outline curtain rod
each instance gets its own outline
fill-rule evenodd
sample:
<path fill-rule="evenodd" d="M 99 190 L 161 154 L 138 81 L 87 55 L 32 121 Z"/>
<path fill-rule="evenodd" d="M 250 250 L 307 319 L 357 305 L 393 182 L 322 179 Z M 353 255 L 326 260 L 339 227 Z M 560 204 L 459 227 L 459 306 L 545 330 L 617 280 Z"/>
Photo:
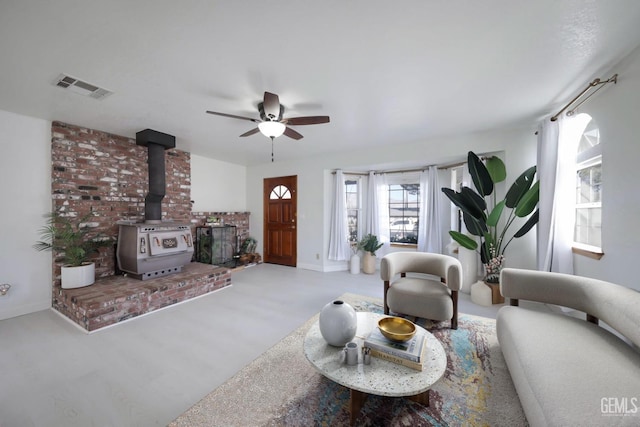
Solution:
<path fill-rule="evenodd" d="M 374 171 L 374 174 L 387 174 L 402 173 L 421 172 L 426 170 L 431 166 L 427 166 L 422 168 L 416 169 L 395 170 L 385 171 Z M 438 165 L 433 165 L 440 169 L 448 169 L 464 165 L 468 162 L 462 161 L 457 163 Z M 370 174 L 367 172 L 351 172 L 343 171 L 344 176 L 345 175 L 367 176 Z M 485 156 L 480 156 L 480 160 L 485 160 L 488 158 Z M 332 174 L 336 175 L 336 171 L 332 171 Z"/>
<path fill-rule="evenodd" d="M 598 78 L 595 79 L 584 89 L 574 98 L 568 103 L 556 114 L 549 120 L 556 121 L 561 114 L 575 103 L 581 98 L 590 90 L 595 87 L 598 88 L 591 93 L 574 107 L 571 110 L 567 111 L 567 115 L 572 115 L 575 111 L 578 108 L 599 90 L 607 84 L 612 82 L 617 85 L 617 80 L 618 74 L 614 74 L 613 76 L 606 80 L 602 80 Z"/>
<path fill-rule="evenodd" d="M 422 167 L 424 168 L 414 169 L 399 170 L 381 171 L 373 171 L 375 175 L 376 174 L 383 174 L 388 173 L 386 174 L 402 173 L 421 172 L 427 169 L 427 167 Z M 368 176 L 370 172 L 353 172 L 343 171 L 344 176 L 345 175 Z M 332 171 L 332 175 L 336 173 L 336 171 Z"/>

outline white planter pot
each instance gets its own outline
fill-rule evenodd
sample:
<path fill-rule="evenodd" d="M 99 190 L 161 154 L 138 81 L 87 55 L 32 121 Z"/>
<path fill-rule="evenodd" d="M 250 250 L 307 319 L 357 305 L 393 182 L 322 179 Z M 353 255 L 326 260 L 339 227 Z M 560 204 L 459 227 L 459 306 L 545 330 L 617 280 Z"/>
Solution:
<path fill-rule="evenodd" d="M 458 251 L 458 257 L 463 269 L 463 281 L 461 289 L 461 292 L 469 294 L 471 290 L 471 286 L 478 280 L 478 276 L 477 271 L 478 267 L 476 251 L 467 249 L 459 246 Z"/>
<path fill-rule="evenodd" d="M 371 254 L 370 252 L 366 252 L 364 253 L 363 264 L 363 272 L 367 274 L 374 274 L 376 270 L 376 256 Z"/>
<path fill-rule="evenodd" d="M 350 305 L 340 300 L 336 300 L 325 305 L 321 311 L 319 317 L 319 326 L 321 334 L 328 344 L 335 346 L 343 346 L 355 337 L 357 326 L 357 315 L 355 309 Z"/>
<path fill-rule="evenodd" d="M 95 282 L 95 263 L 88 263 L 81 266 L 73 267 L 61 267 L 61 287 L 64 289 L 70 289 L 82 287 L 90 285 Z"/>
<path fill-rule="evenodd" d="M 360 272 L 360 258 L 357 254 L 353 254 L 350 260 L 350 273 L 353 274 L 359 274 Z"/>

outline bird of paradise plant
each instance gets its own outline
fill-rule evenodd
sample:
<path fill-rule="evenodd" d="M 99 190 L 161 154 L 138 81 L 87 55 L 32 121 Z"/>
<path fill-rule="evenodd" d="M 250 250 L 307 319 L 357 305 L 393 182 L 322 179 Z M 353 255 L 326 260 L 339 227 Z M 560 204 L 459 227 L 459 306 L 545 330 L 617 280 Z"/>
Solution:
<path fill-rule="evenodd" d="M 500 158 L 493 156 L 486 159 L 486 165 L 474 152 L 468 151 L 468 169 L 476 190 L 464 186 L 459 193 L 449 188 L 441 188 L 444 193 L 462 212 L 463 220 L 467 230 L 471 235 L 479 238 L 480 243 L 474 238 L 455 230 L 449 231 L 450 237 L 464 248 L 479 251 L 482 262 L 489 270 L 494 263 L 499 275 L 506 249 L 512 240 L 523 236 L 530 231 L 539 219 L 539 212 L 536 208 L 539 200 L 539 181 L 534 181 L 536 166 L 529 167 L 512 184 L 503 200 L 496 201 L 495 184 L 506 180 L 506 167 Z M 529 217 L 523 225 L 513 234 L 507 234 L 516 219 Z M 505 213 L 506 219 L 502 218 Z"/>

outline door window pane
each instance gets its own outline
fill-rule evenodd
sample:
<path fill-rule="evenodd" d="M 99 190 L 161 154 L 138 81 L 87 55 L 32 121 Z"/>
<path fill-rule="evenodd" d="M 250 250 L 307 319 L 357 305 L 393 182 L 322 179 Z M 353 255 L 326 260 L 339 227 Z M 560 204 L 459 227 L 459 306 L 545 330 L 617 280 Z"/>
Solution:
<path fill-rule="evenodd" d="M 290 191 L 287 187 L 282 185 L 279 185 L 274 188 L 270 194 L 270 200 L 285 199 L 291 199 L 291 195 Z"/>

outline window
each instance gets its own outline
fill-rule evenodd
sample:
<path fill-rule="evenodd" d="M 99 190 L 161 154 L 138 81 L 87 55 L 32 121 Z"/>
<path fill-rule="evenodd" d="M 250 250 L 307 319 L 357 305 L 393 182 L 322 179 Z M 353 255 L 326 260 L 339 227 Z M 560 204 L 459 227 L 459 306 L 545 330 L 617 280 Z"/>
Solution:
<path fill-rule="evenodd" d="M 390 239 L 392 243 L 417 244 L 418 232 L 418 225 L 420 198 L 420 187 L 419 183 L 411 183 L 407 184 L 388 184 L 389 225 Z"/>
<path fill-rule="evenodd" d="M 346 177 L 345 180 L 346 207 L 347 211 L 348 237 L 349 242 L 358 242 L 360 238 L 359 228 L 361 211 L 361 203 L 360 180 L 359 178 Z"/>
<path fill-rule="evenodd" d="M 600 141 L 599 128 L 591 117 L 583 132 L 578 145 L 576 161 L 575 221 L 574 242 L 578 248 L 590 250 L 594 252 L 601 252 L 602 243 L 601 238 L 602 210 L 602 152 Z"/>
<path fill-rule="evenodd" d="M 290 191 L 287 187 L 282 185 L 278 185 L 271 191 L 269 199 L 273 200 L 282 199 L 291 199 L 291 195 Z"/>

